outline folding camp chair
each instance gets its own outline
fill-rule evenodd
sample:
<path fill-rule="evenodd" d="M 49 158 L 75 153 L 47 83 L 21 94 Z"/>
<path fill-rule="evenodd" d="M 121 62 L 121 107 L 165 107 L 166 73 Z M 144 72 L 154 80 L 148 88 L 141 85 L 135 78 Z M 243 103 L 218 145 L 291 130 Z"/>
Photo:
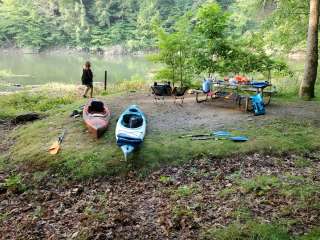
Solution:
<path fill-rule="evenodd" d="M 174 87 L 173 92 L 172 90 L 172 94 L 174 97 L 174 103 L 176 103 L 176 100 L 179 99 L 181 100 L 181 104 L 183 104 L 185 94 L 188 89 L 187 87 Z"/>
<path fill-rule="evenodd" d="M 151 86 L 152 94 L 153 94 L 155 103 L 157 103 L 158 100 L 163 100 L 164 103 L 164 97 L 167 96 L 171 96 L 172 94 L 172 89 L 170 85 L 166 84 L 164 85 L 155 85 Z"/>

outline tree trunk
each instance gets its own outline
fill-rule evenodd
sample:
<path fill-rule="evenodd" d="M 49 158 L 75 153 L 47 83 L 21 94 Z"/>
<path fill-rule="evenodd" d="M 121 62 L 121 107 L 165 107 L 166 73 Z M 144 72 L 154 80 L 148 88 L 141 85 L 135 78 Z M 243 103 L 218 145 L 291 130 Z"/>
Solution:
<path fill-rule="evenodd" d="M 308 100 L 315 97 L 315 85 L 317 76 L 318 58 L 318 35 L 319 13 L 319 0 L 310 0 L 310 6 L 309 25 L 308 30 L 307 49 L 307 53 L 305 65 L 304 76 L 303 80 L 300 87 L 300 92 L 299 94 L 301 98 Z"/>

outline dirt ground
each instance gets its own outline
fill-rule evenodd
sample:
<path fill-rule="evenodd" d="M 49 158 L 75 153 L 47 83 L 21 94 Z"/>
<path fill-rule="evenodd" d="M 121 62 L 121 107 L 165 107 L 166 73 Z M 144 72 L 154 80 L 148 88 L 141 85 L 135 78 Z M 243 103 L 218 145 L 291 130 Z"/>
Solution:
<path fill-rule="evenodd" d="M 256 117 L 251 113 L 245 112 L 240 110 L 237 105 L 230 101 L 216 100 L 200 103 L 195 102 L 195 95 L 188 95 L 185 99 L 182 105 L 179 99 L 175 105 L 173 98 L 167 97 L 163 102 L 162 100 L 155 103 L 153 98 L 150 94 L 142 93 L 133 93 L 120 96 L 106 102 L 110 107 L 114 116 L 118 116 L 126 107 L 132 104 L 136 104 L 140 106 L 145 113 L 148 119 L 148 131 L 164 131 L 187 132 L 187 131 L 204 129 L 204 131 L 228 128 L 236 128 L 240 127 L 245 123 L 256 122 L 268 120 L 278 117 L 298 119 L 307 119 L 316 121 L 320 121 L 320 111 L 319 102 L 284 103 L 271 102 L 266 108 L 266 115 Z"/>

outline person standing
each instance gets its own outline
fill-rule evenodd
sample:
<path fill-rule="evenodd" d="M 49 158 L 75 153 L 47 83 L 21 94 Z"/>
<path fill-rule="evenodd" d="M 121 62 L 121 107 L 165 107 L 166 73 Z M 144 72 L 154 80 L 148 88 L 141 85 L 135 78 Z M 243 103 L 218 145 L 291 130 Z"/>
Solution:
<path fill-rule="evenodd" d="M 87 98 L 87 95 L 90 90 L 90 98 L 92 98 L 93 92 L 93 74 L 91 70 L 91 65 L 89 61 L 87 61 L 84 66 L 83 69 L 82 80 L 82 84 L 86 86 L 86 89 L 83 96 L 85 98 Z"/>

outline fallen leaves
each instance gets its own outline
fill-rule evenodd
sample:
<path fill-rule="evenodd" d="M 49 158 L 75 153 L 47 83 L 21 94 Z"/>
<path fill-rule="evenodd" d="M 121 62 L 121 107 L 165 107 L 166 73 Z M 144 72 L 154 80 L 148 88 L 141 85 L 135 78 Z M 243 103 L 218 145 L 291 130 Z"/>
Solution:
<path fill-rule="evenodd" d="M 28 189 L 24 194 L 18 194 L 8 191 L 0 191 L 0 231 L 3 239 L 139 239 L 198 239 L 201 231 L 214 226 L 226 226 L 236 220 L 243 221 L 250 218 L 262 219 L 266 222 L 277 220 L 285 221 L 293 233 L 300 234 L 319 224 L 320 213 L 319 209 L 320 193 L 315 190 L 320 183 L 320 162 L 317 154 L 310 156 L 311 165 L 295 167 L 296 156 L 287 156 L 277 157 L 255 154 L 250 156 L 221 159 L 202 159 L 194 161 L 180 167 L 167 167 L 153 173 L 144 179 L 137 178 L 134 172 L 126 177 L 116 177 L 108 179 L 103 179 L 68 185 L 62 185 L 55 183 L 43 181 L 42 185 Z M 309 184 L 310 192 L 304 193 L 299 186 L 305 184 Z M 305 196 L 305 202 L 301 202 L 299 198 Z M 275 176 L 271 178 L 258 176 Z M 287 189 L 281 189 L 284 185 Z"/>

